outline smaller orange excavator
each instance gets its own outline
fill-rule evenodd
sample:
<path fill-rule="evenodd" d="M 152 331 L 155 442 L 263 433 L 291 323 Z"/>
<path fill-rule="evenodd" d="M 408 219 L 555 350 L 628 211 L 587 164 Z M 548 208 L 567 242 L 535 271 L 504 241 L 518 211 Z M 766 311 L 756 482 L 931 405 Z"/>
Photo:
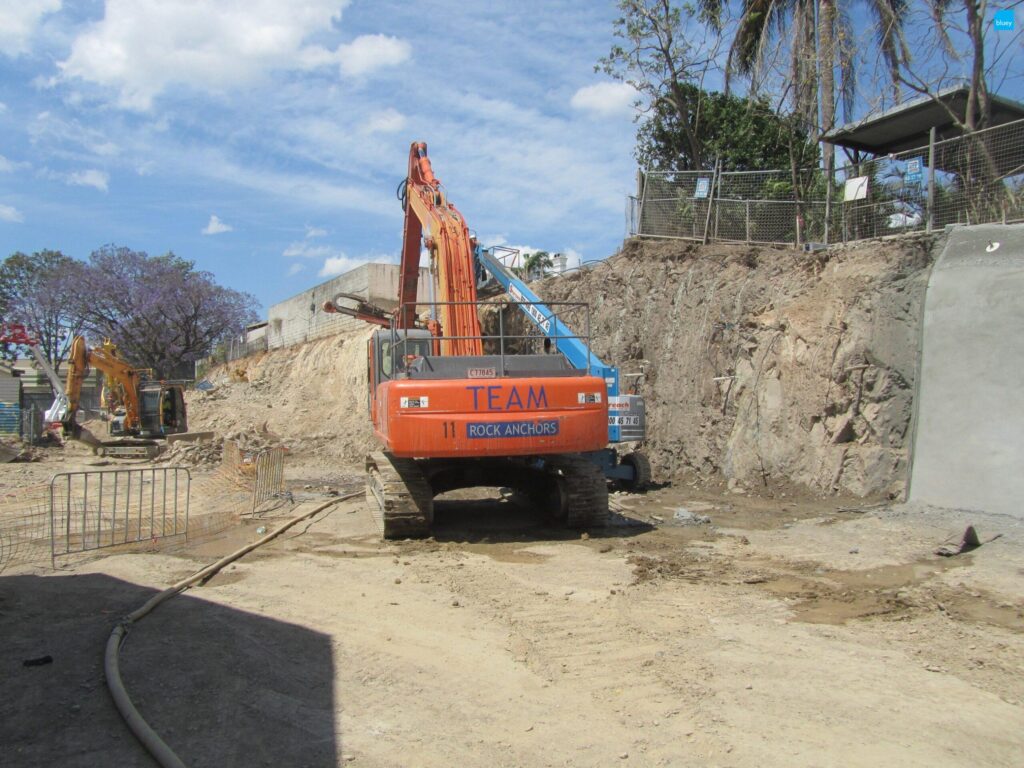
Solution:
<path fill-rule="evenodd" d="M 72 342 L 68 359 L 68 370 L 65 390 L 69 401 L 64 426 L 66 435 L 83 440 L 82 427 L 76 421 L 83 381 L 91 366 L 104 374 L 112 402 L 109 432 L 115 439 L 99 440 L 93 436 L 85 441 L 93 443 L 97 455 L 111 455 L 151 457 L 159 453 L 159 440 L 169 435 L 187 432 L 187 416 L 182 385 L 145 379 L 143 370 L 135 368 L 119 357 L 116 345 L 107 340 L 98 348 L 89 348 L 84 337 L 76 336 Z"/>

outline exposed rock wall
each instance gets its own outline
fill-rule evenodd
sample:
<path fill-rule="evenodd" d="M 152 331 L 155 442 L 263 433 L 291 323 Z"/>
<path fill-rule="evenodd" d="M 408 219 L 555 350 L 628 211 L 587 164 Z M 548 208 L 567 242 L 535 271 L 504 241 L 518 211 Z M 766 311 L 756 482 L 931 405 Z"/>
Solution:
<path fill-rule="evenodd" d="M 619 254 L 590 270 L 547 280 L 536 286 L 546 299 L 590 301 L 593 346 L 601 357 L 628 372 L 643 368 L 647 374 L 640 388 L 648 407 L 648 450 L 658 476 L 668 478 L 692 469 L 704 474 L 720 473 L 752 489 L 789 481 L 825 493 L 842 491 L 860 496 L 899 495 L 904 489 L 914 380 L 917 364 L 922 302 L 935 243 L 930 237 L 869 242 L 812 254 L 767 248 L 630 240 Z"/>
<path fill-rule="evenodd" d="M 814 254 L 757 247 L 628 241 L 621 253 L 589 270 L 543 281 L 534 286 L 546 299 L 588 302 L 591 306 L 591 332 L 596 353 L 625 372 L 646 371 L 640 390 L 648 400 L 648 446 L 657 478 L 668 479 L 690 471 L 733 479 L 752 490 L 789 482 L 825 493 L 844 492 L 862 496 L 899 495 L 904 489 L 914 378 L 917 365 L 921 310 L 934 241 L 921 237 L 867 243 Z M 224 366 L 211 375 L 215 391 L 189 394 L 192 429 L 251 430 L 276 434 L 297 454 L 339 463 L 356 463 L 375 445 L 366 408 L 365 330 L 277 350 Z M 526 332 L 508 310 L 503 324 L 508 333 Z M 565 319 L 583 334 L 584 318 L 569 311 Z M 486 315 L 484 325 L 496 332 L 497 314 Z"/>

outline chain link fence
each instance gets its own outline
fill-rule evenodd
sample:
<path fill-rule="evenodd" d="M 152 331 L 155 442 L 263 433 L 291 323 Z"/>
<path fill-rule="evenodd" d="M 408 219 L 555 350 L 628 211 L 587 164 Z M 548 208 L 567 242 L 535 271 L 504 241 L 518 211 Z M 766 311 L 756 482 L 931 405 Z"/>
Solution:
<path fill-rule="evenodd" d="M 263 352 L 268 350 L 268 341 L 266 335 L 253 340 L 247 340 L 243 337 L 235 337 L 218 346 L 209 357 L 202 361 L 202 365 L 209 366 L 229 362 Z"/>
<path fill-rule="evenodd" d="M 1007 223 L 1024 220 L 1024 119 L 949 140 L 931 142 L 926 146 L 837 168 L 831 180 L 819 169 L 722 172 L 717 170 L 640 173 L 638 194 L 627 202 L 626 222 L 629 235 L 690 240 L 800 245 L 854 241 L 911 231 L 940 229 L 950 224 Z"/>

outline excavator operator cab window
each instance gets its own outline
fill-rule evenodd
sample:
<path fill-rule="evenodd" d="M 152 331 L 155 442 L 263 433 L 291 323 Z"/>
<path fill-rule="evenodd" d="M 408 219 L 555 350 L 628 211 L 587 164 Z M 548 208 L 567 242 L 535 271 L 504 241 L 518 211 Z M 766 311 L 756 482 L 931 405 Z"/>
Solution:
<path fill-rule="evenodd" d="M 173 389 L 164 389 L 161 394 L 161 423 L 165 427 L 177 427 L 177 404 L 175 401 L 175 393 Z"/>
<path fill-rule="evenodd" d="M 393 339 L 382 334 L 377 336 L 379 377 L 375 384 L 384 379 L 389 379 L 406 370 L 406 361 L 414 357 L 427 356 L 431 354 L 432 342 L 431 337 L 398 339 Z"/>

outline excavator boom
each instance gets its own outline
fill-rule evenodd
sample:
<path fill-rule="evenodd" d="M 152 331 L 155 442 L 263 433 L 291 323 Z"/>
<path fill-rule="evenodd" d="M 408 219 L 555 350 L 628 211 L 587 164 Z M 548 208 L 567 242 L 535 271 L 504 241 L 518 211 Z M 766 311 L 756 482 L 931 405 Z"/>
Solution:
<path fill-rule="evenodd" d="M 124 409 L 124 416 L 112 418 L 110 422 L 110 433 L 122 437 L 113 441 L 99 442 L 96 446 L 97 452 L 152 456 L 160 449 L 152 438 L 161 438 L 187 431 L 187 416 L 182 385 L 159 382 L 144 382 L 142 372 L 119 357 L 116 345 L 107 340 L 98 348 L 89 348 L 84 337 L 76 336 L 72 342 L 69 355 L 66 388 L 69 405 L 68 414 L 64 421 L 65 433 L 78 437 L 83 431 L 76 421 L 84 380 L 91 366 L 102 372 L 116 399 Z"/>
<path fill-rule="evenodd" d="M 415 327 L 421 241 L 425 244 L 437 275 L 442 334 L 448 339 L 442 343 L 442 352 L 454 355 L 482 355 L 481 328 L 477 310 L 474 240 L 462 215 L 454 205 L 448 202 L 443 187 L 433 173 L 425 142 L 414 142 L 410 149 L 408 174 L 405 185 L 405 220 L 400 278 L 397 328 L 406 329 Z"/>
<path fill-rule="evenodd" d="M 66 389 L 69 402 L 69 419 L 73 420 L 79 406 L 83 382 L 90 365 L 103 372 L 112 385 L 121 388 L 125 413 L 124 425 L 127 431 L 136 430 L 139 425 L 139 394 L 141 375 L 137 370 L 118 357 L 116 346 L 107 339 L 101 348 L 91 350 L 87 347 L 85 337 L 78 336 L 73 339 L 69 355 Z"/>

